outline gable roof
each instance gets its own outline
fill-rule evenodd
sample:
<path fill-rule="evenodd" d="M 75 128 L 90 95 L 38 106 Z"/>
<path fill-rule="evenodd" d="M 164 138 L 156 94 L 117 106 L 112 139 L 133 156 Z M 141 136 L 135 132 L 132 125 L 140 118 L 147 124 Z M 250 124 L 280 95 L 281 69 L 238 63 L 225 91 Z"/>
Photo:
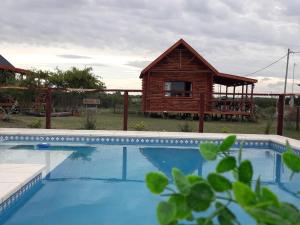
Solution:
<path fill-rule="evenodd" d="M 238 85 L 245 84 L 252 84 L 258 82 L 256 81 L 258 80 L 245 77 L 234 75 L 222 73 L 220 72 L 214 67 L 184 40 L 180 39 L 157 58 L 144 69 L 142 71 L 140 75 L 140 79 L 141 78 L 150 70 L 156 65 L 165 57 L 180 45 L 182 45 L 188 49 L 197 59 L 205 64 L 214 74 L 216 79 L 214 80 L 218 80 L 221 84 L 224 80 L 228 81 L 223 83 L 229 83 L 233 85 L 234 83 Z"/>
<path fill-rule="evenodd" d="M 0 56 L 0 66 L 13 67 L 14 67 L 10 62 L 1 55 Z"/>
<path fill-rule="evenodd" d="M 216 74 L 219 72 L 207 61 L 194 49 L 186 42 L 182 39 L 180 39 L 157 58 L 144 69 L 142 71 L 140 75 L 140 78 L 145 74 L 152 68 L 156 65 L 166 56 L 170 53 L 180 45 L 182 45 L 192 52 L 193 56 L 194 54 L 196 58 L 202 62 L 211 70 Z"/>
<path fill-rule="evenodd" d="M 14 67 L 10 62 L 1 55 L 0 56 L 0 69 L 13 72 L 18 73 L 25 74 L 27 71 L 26 70 Z"/>

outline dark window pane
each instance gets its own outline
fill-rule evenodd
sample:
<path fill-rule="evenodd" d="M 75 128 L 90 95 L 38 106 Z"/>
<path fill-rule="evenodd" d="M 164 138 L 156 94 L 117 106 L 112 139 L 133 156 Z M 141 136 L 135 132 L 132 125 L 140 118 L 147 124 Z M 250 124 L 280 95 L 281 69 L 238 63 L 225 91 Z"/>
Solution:
<path fill-rule="evenodd" d="M 192 86 L 191 82 L 177 81 L 167 81 L 169 82 L 165 82 L 165 96 L 184 97 L 182 96 L 189 97 L 191 96 Z"/>

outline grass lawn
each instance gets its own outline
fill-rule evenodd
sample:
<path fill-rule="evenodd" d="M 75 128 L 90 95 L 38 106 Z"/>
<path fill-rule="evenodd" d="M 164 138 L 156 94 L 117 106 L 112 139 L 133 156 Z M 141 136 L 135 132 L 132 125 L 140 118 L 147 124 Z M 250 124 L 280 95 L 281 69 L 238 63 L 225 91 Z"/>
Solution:
<path fill-rule="evenodd" d="M 204 132 L 220 133 L 224 132 L 231 133 L 250 133 L 263 134 L 266 127 L 266 121 L 250 122 L 213 121 L 205 121 L 204 128 Z M 146 130 L 153 131 L 180 131 L 180 125 L 182 125 L 186 122 L 182 120 L 155 118 L 149 118 L 136 114 L 129 114 L 128 129 L 131 130 L 135 130 L 135 125 L 143 120 Z M 97 113 L 96 118 L 96 128 L 100 130 L 121 130 L 122 126 L 123 114 L 115 114 L 106 110 Z M 79 117 L 56 117 L 52 118 L 52 128 L 57 129 L 83 129 L 85 120 L 84 115 Z M 10 122 L 0 122 L 0 127 L 25 128 L 35 121 L 40 120 L 42 121 L 42 127 L 45 127 L 44 118 L 20 115 L 12 115 Z M 291 137 L 296 139 L 300 139 L 300 131 L 296 131 L 295 129 L 289 129 L 284 132 L 285 136 Z M 197 132 L 198 122 L 196 121 L 186 121 L 194 132 Z M 276 124 L 275 120 L 270 132 L 275 134 Z"/>

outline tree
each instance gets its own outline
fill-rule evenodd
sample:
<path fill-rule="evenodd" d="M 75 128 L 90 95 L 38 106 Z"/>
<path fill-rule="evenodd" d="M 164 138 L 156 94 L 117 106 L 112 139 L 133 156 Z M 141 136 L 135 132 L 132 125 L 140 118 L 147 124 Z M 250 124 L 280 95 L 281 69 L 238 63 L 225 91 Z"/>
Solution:
<path fill-rule="evenodd" d="M 73 66 L 70 70 L 63 71 L 57 68 L 55 72 L 51 73 L 48 79 L 49 80 L 49 84 L 52 86 L 63 88 L 72 88 L 99 89 L 103 89 L 105 88 L 105 84 L 92 72 L 92 68 L 88 67 L 83 69 L 79 69 Z"/>

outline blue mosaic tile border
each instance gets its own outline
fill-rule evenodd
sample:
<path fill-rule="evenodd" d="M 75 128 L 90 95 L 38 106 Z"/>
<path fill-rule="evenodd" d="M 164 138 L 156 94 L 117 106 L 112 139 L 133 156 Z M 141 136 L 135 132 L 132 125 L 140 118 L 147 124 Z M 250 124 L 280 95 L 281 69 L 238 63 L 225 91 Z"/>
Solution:
<path fill-rule="evenodd" d="M 32 179 L 22 187 L 16 192 L 3 202 L 0 205 L 0 217 L 4 214 L 13 206 L 29 191 L 39 183 L 41 182 L 42 178 L 42 173 L 40 173 Z"/>
<path fill-rule="evenodd" d="M 134 145 L 138 144 L 143 145 L 157 145 L 196 146 L 204 142 L 212 142 L 216 144 L 220 144 L 222 140 L 221 139 L 217 140 L 191 139 L 193 138 L 158 138 L 136 137 L 119 137 L 103 136 L 99 137 L 81 136 L 69 136 L 65 135 L 45 136 L 41 136 L 31 135 L 33 136 L 25 135 L 0 135 L 0 141 L 20 141 L 25 142 L 29 141 L 40 142 L 53 142 L 76 143 L 99 144 L 115 144 Z M 269 148 L 271 143 L 268 141 L 248 140 L 243 142 L 245 148 L 253 148 L 251 147 L 260 148 Z M 234 147 L 239 147 L 242 141 L 237 141 Z M 280 145 L 276 146 L 273 146 L 278 148 L 285 147 Z"/>
<path fill-rule="evenodd" d="M 95 144 L 107 144 L 130 145 L 134 145 L 138 144 L 143 145 L 158 145 L 181 146 L 196 146 L 204 142 L 212 142 L 218 144 L 220 144 L 222 140 L 208 140 L 188 138 L 158 138 L 136 137 L 119 137 L 103 136 L 99 137 L 83 136 L 54 135 L 47 136 L 40 135 L 0 135 L 0 141 L 4 141 L 7 142 L 12 141 L 33 142 L 50 142 L 78 143 Z M 247 141 L 237 141 L 234 147 L 238 147 L 243 143 L 244 148 L 270 148 L 282 152 L 287 148 L 283 145 L 279 144 L 268 141 L 248 140 Z"/>

